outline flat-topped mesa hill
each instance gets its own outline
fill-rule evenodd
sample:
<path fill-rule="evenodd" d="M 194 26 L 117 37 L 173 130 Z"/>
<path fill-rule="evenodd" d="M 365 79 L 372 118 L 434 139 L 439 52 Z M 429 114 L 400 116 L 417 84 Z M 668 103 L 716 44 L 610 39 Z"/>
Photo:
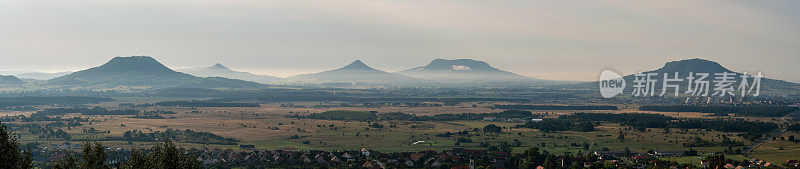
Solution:
<path fill-rule="evenodd" d="M 400 74 L 418 78 L 444 82 L 449 81 L 473 81 L 478 82 L 501 81 L 532 81 L 536 80 L 535 78 L 527 77 L 510 72 L 501 70 L 494 67 L 483 61 L 479 61 L 470 59 L 458 59 L 452 60 L 440 59 L 436 59 L 424 66 L 409 69 L 398 72 Z"/>
<path fill-rule="evenodd" d="M 706 79 L 712 84 L 712 88 L 715 80 L 715 73 L 729 73 L 734 77 L 736 82 L 734 86 L 736 87 L 741 81 L 741 76 L 743 72 L 736 72 L 727 68 L 716 62 L 698 58 L 690 59 L 668 62 L 662 67 L 656 70 L 644 72 L 641 73 L 645 74 L 652 73 L 657 73 L 660 78 L 658 82 L 662 82 L 664 73 L 670 76 L 670 78 L 674 78 L 676 72 L 679 78 L 684 79 L 684 83 L 677 83 L 680 85 L 685 85 L 687 81 L 686 79 L 689 73 L 693 73 L 695 77 L 697 77 L 696 73 L 708 73 L 709 75 Z M 800 86 L 799 84 L 774 79 L 766 78 L 767 75 L 763 74 L 764 78 L 761 79 L 761 83 L 762 87 L 771 88 L 783 88 L 795 86 L 795 87 Z M 636 75 L 632 74 L 624 77 L 625 81 L 632 82 L 634 79 Z M 745 72 L 754 77 L 758 72 Z M 752 77 L 747 79 L 749 83 L 752 83 Z M 661 83 L 656 83 L 659 88 Z M 688 86 L 681 86 L 681 88 L 685 88 Z"/>
<path fill-rule="evenodd" d="M 713 61 L 703 59 L 695 58 L 696 59 L 691 59 L 676 61 L 668 62 L 662 67 L 656 70 L 647 73 L 669 73 L 671 74 L 677 72 L 680 74 L 688 74 L 689 72 L 702 73 L 713 73 L 732 72 L 732 71 L 724 67 L 718 63 Z"/>
<path fill-rule="evenodd" d="M 667 62 L 664 66 L 655 70 L 640 72 L 643 74 L 657 73 L 654 77 L 657 81 L 654 85 L 655 95 L 660 95 L 663 84 L 664 72 L 668 75 L 670 79 L 674 79 L 677 72 L 678 78 L 684 81 L 678 82 L 671 82 L 670 85 L 679 85 L 679 95 L 684 93 L 689 87 L 687 78 L 690 72 L 696 78 L 700 77 L 696 73 L 708 73 L 709 75 L 705 79 L 709 84 L 709 96 L 714 92 L 715 73 L 729 73 L 734 82 L 732 85 L 736 89 L 735 94 L 741 94 L 738 88 L 742 80 L 741 78 L 742 72 L 736 72 L 727 68 L 716 62 L 704 59 L 695 58 L 690 59 Z M 768 74 L 761 74 L 764 76 L 761 80 L 760 88 L 762 92 L 759 94 L 790 94 L 800 92 L 800 84 L 768 78 Z M 636 79 L 635 74 L 631 74 L 623 77 L 626 83 L 625 94 L 631 94 L 634 79 Z M 578 88 L 585 88 L 598 89 L 598 82 L 590 82 L 574 85 L 572 85 Z M 749 77 L 747 80 L 749 87 L 752 87 L 753 77 Z M 673 88 L 667 88 L 670 95 L 674 95 Z M 752 76 L 759 72 L 745 72 Z M 754 94 L 751 91 L 750 95 Z"/>
<path fill-rule="evenodd" d="M 265 87 L 265 85 L 253 82 L 216 77 L 204 78 L 198 77 L 175 71 L 165 66 L 153 58 L 148 56 L 133 56 L 129 57 L 115 57 L 103 65 L 75 72 L 68 75 L 52 79 L 46 82 L 50 85 L 60 85 L 82 87 L 98 87 L 109 88 L 117 86 L 139 86 L 162 87 L 195 87 L 218 88 L 256 88 Z"/>

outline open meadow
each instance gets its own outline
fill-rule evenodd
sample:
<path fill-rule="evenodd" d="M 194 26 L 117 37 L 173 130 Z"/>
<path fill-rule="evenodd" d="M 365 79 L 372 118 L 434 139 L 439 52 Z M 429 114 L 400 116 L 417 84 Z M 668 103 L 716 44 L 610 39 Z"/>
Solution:
<path fill-rule="evenodd" d="M 536 128 L 522 127 L 532 119 L 499 119 L 485 117 L 472 120 L 412 120 L 382 119 L 382 115 L 396 113 L 419 117 L 435 117 L 445 115 L 504 113 L 504 110 L 492 108 L 498 102 L 473 102 L 449 106 L 427 107 L 404 107 L 392 106 L 370 107 L 341 107 L 319 106 L 331 103 L 322 102 L 262 103 L 256 107 L 200 107 L 148 106 L 133 108 L 145 112 L 163 112 L 154 116 L 110 115 L 88 115 L 77 113 L 62 114 L 63 118 L 85 118 L 81 125 L 57 128 L 69 135 L 69 139 L 48 136 L 24 130 L 16 131 L 22 143 L 35 143 L 42 146 L 60 144 L 67 142 L 74 144 L 89 141 L 102 141 L 104 145 L 113 148 L 131 149 L 152 146 L 158 141 L 157 135 L 144 137 L 125 133 L 135 131 L 148 133 L 184 131 L 211 133 L 211 138 L 188 138 L 184 141 L 175 141 L 178 146 L 188 148 L 231 149 L 243 152 L 239 145 L 253 145 L 255 149 L 271 150 L 282 149 L 336 151 L 352 151 L 364 148 L 381 152 L 416 152 L 426 150 L 450 150 L 455 148 L 474 149 L 506 149 L 513 153 L 521 153 L 533 147 L 556 154 L 584 154 L 597 151 L 629 151 L 639 153 L 651 153 L 657 151 L 696 151 L 698 156 L 664 157 L 659 159 L 684 163 L 698 164 L 699 157 L 735 150 L 755 143 L 737 132 L 727 132 L 708 129 L 693 129 L 637 127 L 608 121 L 596 121 L 591 131 L 544 131 Z M 618 110 L 535 110 L 528 113 L 532 116 L 542 120 L 542 124 L 576 113 L 601 114 L 652 114 L 668 118 L 717 119 L 707 113 L 637 111 L 636 106 L 618 105 L 627 108 Z M 779 139 L 765 141 L 750 154 L 765 161 L 778 162 L 797 158 L 800 147 L 797 143 Z M 371 112 L 377 118 L 367 120 L 298 118 L 335 111 L 347 112 Z M 162 101 L 174 101 L 136 98 L 120 98 L 115 102 L 107 102 L 96 105 L 112 110 L 132 109 L 123 104 L 150 104 Z M 0 116 L 29 116 L 37 111 L 4 111 Z M 12 122 L 7 123 L 16 125 L 35 124 L 45 125 L 50 122 Z M 486 132 L 489 125 L 500 127 L 498 132 Z M 752 119 L 748 121 L 775 121 L 775 118 Z M 778 137 L 786 137 L 799 134 L 788 132 Z M 742 156 L 728 155 L 732 158 L 743 160 Z M 232 138 L 236 141 L 223 141 Z"/>

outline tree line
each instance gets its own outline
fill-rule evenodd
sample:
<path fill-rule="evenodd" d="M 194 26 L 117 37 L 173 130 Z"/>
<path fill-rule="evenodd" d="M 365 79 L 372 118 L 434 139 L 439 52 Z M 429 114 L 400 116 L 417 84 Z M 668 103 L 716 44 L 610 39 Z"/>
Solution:
<path fill-rule="evenodd" d="M 79 113 L 83 115 L 136 115 L 140 113 L 140 111 L 135 109 L 117 110 L 109 110 L 101 107 L 85 108 L 80 108 L 77 107 L 73 108 L 51 108 L 42 110 L 36 112 L 36 115 L 60 115 L 72 113 Z"/>
<path fill-rule="evenodd" d="M 691 112 L 714 113 L 719 115 L 736 114 L 734 115 L 753 117 L 779 117 L 784 116 L 787 114 L 800 111 L 800 108 L 796 107 L 788 106 L 756 105 L 648 105 L 646 106 L 640 106 L 638 110 L 647 111 L 674 112 Z"/>
<path fill-rule="evenodd" d="M 175 114 L 175 112 L 171 111 L 158 110 L 148 111 L 142 111 L 135 109 L 111 110 L 106 109 L 98 106 L 99 107 L 87 108 L 76 107 L 70 108 L 51 108 L 38 111 L 30 116 L 33 117 L 47 116 L 58 115 L 62 115 L 72 113 L 79 113 L 83 115 L 147 115 L 170 114 Z"/>
<path fill-rule="evenodd" d="M 564 115 L 560 116 L 556 119 L 546 119 L 540 122 L 529 122 L 518 127 L 535 128 L 541 129 L 544 131 L 562 131 L 567 130 L 582 131 L 591 131 L 589 126 L 593 124 L 592 122 L 605 122 L 616 123 L 643 131 L 647 128 L 667 128 L 690 129 L 705 129 L 726 132 L 741 132 L 742 136 L 750 140 L 755 140 L 762 137 L 766 133 L 773 131 L 779 127 L 777 124 L 768 122 L 759 122 L 747 121 L 740 119 L 730 119 L 732 120 L 717 119 L 677 118 L 665 116 L 660 114 L 630 113 L 622 113 L 618 114 L 606 113 L 576 113 L 569 115 Z"/>
<path fill-rule="evenodd" d="M 534 114 L 530 111 L 518 110 L 505 110 L 505 111 L 493 113 L 468 113 L 454 114 L 450 113 L 444 114 L 439 114 L 428 116 L 429 115 L 421 116 L 414 115 L 400 116 L 391 116 L 387 115 L 387 119 L 390 120 L 396 120 L 419 121 L 449 121 L 472 120 L 481 120 L 487 117 L 492 117 L 500 119 L 507 119 L 516 118 L 529 120 L 532 118 L 538 118 L 543 117 L 538 114 Z M 393 119 L 388 117 L 399 117 L 401 118 Z"/>
<path fill-rule="evenodd" d="M 108 155 L 101 143 L 97 142 L 93 143 L 85 142 L 79 159 L 71 154 L 63 158 L 45 165 L 47 168 L 60 169 L 109 169 L 113 168 L 126 169 L 149 169 L 153 168 L 168 169 L 198 169 L 203 168 L 202 163 L 196 159 L 196 155 L 188 154 L 178 149 L 169 139 L 165 139 L 165 141 L 158 143 L 149 149 L 136 149 L 132 151 L 127 161 L 117 163 L 113 166 L 107 162 Z"/>
<path fill-rule="evenodd" d="M 526 122 L 525 124 L 516 126 L 517 127 L 522 127 L 527 128 L 538 129 L 544 132 L 565 131 L 572 131 L 587 132 L 594 131 L 596 125 L 591 122 L 577 122 L 569 120 L 561 119 L 548 119 L 538 122 Z"/>
<path fill-rule="evenodd" d="M 614 106 L 593 106 L 589 105 L 585 106 L 568 106 L 548 105 L 495 105 L 492 107 L 499 109 L 507 109 L 530 110 L 618 110 L 618 107 Z"/>
<path fill-rule="evenodd" d="M 328 111 L 320 113 L 315 113 L 304 116 L 302 115 L 292 115 L 289 117 L 298 118 L 318 119 L 331 120 L 346 120 L 363 121 L 386 120 L 418 121 L 449 121 L 472 120 L 481 120 L 487 117 L 492 117 L 500 119 L 506 119 L 515 118 L 522 119 L 539 118 L 543 116 L 528 111 L 518 110 L 506 110 L 502 112 L 490 113 L 465 113 L 457 114 L 449 113 L 445 114 L 427 115 L 421 116 L 399 112 L 381 113 L 373 111 L 353 111 L 335 110 L 333 111 Z"/>
<path fill-rule="evenodd" d="M 200 101 L 163 101 L 165 102 L 161 102 L 155 103 L 156 106 L 173 107 L 259 107 L 261 106 L 257 103 L 244 103 L 224 102 L 220 102 Z"/>
<path fill-rule="evenodd" d="M 0 97 L 0 107 L 19 106 L 47 105 L 58 104 L 58 105 L 65 104 L 71 105 L 88 104 L 95 104 L 100 102 L 109 101 L 113 101 L 113 99 L 101 97 L 91 97 L 69 96 L 54 96 L 50 97 L 28 96 L 21 96 L 19 97 Z"/>
<path fill-rule="evenodd" d="M 182 130 L 168 129 L 162 132 L 158 131 L 151 133 L 145 133 L 139 130 L 131 130 L 124 132 L 122 139 L 126 141 L 149 142 L 159 142 L 160 140 L 165 138 L 180 142 L 190 143 L 205 144 L 235 145 L 240 141 L 233 138 L 229 138 L 217 135 L 212 133 L 206 132 L 199 132 L 188 129 Z"/>

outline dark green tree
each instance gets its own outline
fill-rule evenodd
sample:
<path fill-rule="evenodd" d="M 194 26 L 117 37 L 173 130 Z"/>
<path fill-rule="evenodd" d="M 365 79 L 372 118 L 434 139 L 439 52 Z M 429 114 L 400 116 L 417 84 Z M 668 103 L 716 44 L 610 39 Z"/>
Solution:
<path fill-rule="evenodd" d="M 110 167 L 106 160 L 107 159 L 107 155 L 101 143 L 97 142 L 93 143 L 85 142 L 83 149 L 83 161 L 80 166 L 85 169 L 110 169 Z"/>
<path fill-rule="evenodd" d="M 8 131 L 6 126 L 0 123 L 0 168 L 6 169 L 22 169 L 33 168 L 32 155 L 30 149 L 26 149 L 25 151 L 21 151 L 18 143 L 15 136 L 14 136 Z"/>
<path fill-rule="evenodd" d="M 502 128 L 493 124 L 490 124 L 488 125 L 483 128 L 483 132 L 485 133 L 488 132 L 493 133 L 491 132 L 496 133 L 500 133 L 502 130 Z"/>
<path fill-rule="evenodd" d="M 718 154 L 720 155 L 713 155 L 706 157 L 706 159 L 709 163 L 707 167 L 708 168 L 712 169 L 719 168 L 724 168 L 725 163 L 726 165 L 726 160 L 724 155 Z"/>
<path fill-rule="evenodd" d="M 523 153 L 520 161 L 519 168 L 535 168 L 543 164 L 545 159 L 546 159 L 547 153 L 543 154 L 539 152 L 539 148 L 537 147 L 532 147 L 527 150 Z"/>
<path fill-rule="evenodd" d="M 576 125 L 576 130 L 582 132 L 590 132 L 595 130 L 594 125 L 592 122 L 580 122 L 582 123 L 578 123 L 577 127 Z"/>
<path fill-rule="evenodd" d="M 148 161 L 144 155 L 142 151 L 137 149 L 132 151 L 130 156 L 128 160 L 124 166 L 120 168 L 130 168 L 134 169 L 145 168 L 148 166 Z"/>
<path fill-rule="evenodd" d="M 72 156 L 72 155 L 71 151 L 67 156 L 51 164 L 51 168 L 56 169 L 71 169 L 76 168 L 79 164 L 78 165 L 78 160 Z"/>
<path fill-rule="evenodd" d="M 110 165 L 106 161 L 108 155 L 106 153 L 101 143 L 97 142 L 92 143 L 88 142 L 84 142 L 82 150 L 82 158 L 78 159 L 74 157 L 73 153 L 69 152 L 67 156 L 54 162 L 50 163 L 50 168 L 59 169 L 73 169 L 77 168 L 86 169 L 111 169 Z"/>
<path fill-rule="evenodd" d="M 200 161 L 196 160 L 195 156 L 186 154 L 177 149 L 174 144 L 167 139 L 163 139 L 166 141 L 156 145 L 147 152 L 144 150 L 134 150 L 131 155 L 128 161 L 119 168 L 140 169 L 158 168 L 163 169 L 193 169 L 202 168 L 202 165 Z"/>
<path fill-rule="evenodd" d="M 624 151 L 624 155 L 625 153 L 626 158 L 630 158 L 633 154 L 632 153 L 628 147 L 626 147 Z"/>

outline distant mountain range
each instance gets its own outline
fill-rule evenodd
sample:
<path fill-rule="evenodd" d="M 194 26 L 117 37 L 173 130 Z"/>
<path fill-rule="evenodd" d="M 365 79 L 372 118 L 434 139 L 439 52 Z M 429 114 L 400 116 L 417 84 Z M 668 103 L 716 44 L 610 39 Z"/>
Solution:
<path fill-rule="evenodd" d="M 195 76 L 202 77 L 221 77 L 226 78 L 243 80 L 256 82 L 264 84 L 267 84 L 281 80 L 283 78 L 272 76 L 262 75 L 258 75 L 247 72 L 243 72 L 235 71 L 219 63 L 218 63 L 210 67 L 201 67 L 181 69 L 176 69 L 176 71 L 181 72 L 187 73 Z"/>
<path fill-rule="evenodd" d="M 70 71 L 67 71 L 63 72 L 50 73 L 42 72 L 28 72 L 16 74 L 14 75 L 20 78 L 38 80 L 47 80 L 67 75 L 72 73 L 74 73 Z"/>
<path fill-rule="evenodd" d="M 228 81 L 223 78 L 255 82 L 266 84 L 284 84 L 288 85 L 323 84 L 323 86 L 331 86 L 373 85 L 377 84 L 384 85 L 444 86 L 450 87 L 467 86 L 527 86 L 561 84 L 573 82 L 544 80 L 524 76 L 492 67 L 486 62 L 467 59 L 448 60 L 444 59 L 435 59 L 427 65 L 392 73 L 370 67 L 359 60 L 353 62 L 341 68 L 317 73 L 299 75 L 282 78 L 233 70 L 219 63 L 209 67 L 200 67 L 180 69 L 173 71 L 150 57 L 136 56 L 132 57 L 118 57 L 101 66 L 76 72 L 45 73 L 37 72 L 15 72 L 20 78 L 38 80 L 47 80 L 47 84 L 53 85 L 110 86 L 172 86 L 199 85 L 222 86 L 243 86 L 237 82 Z M 213 83 L 205 83 L 205 81 L 216 81 Z M 206 77 L 199 79 L 192 76 Z"/>
<path fill-rule="evenodd" d="M 72 73 L 65 72 L 57 73 L 41 73 L 35 72 L 17 73 L 21 79 L 14 76 L 0 76 L 0 84 L 21 84 L 31 82 L 35 84 L 63 86 L 102 88 L 112 88 L 120 86 L 145 87 L 160 87 L 237 88 L 257 88 L 266 87 L 266 84 L 335 84 L 332 86 L 371 85 L 377 84 L 385 85 L 444 86 L 448 87 L 469 86 L 501 86 L 505 87 L 542 86 L 593 89 L 598 89 L 598 82 L 579 83 L 538 79 L 524 76 L 493 67 L 486 62 L 468 59 L 457 59 L 453 60 L 435 59 L 427 65 L 392 73 L 373 68 L 358 60 L 340 68 L 317 73 L 298 75 L 284 78 L 254 74 L 246 72 L 235 71 L 220 64 L 216 64 L 210 67 L 202 67 L 182 69 L 175 71 L 165 66 L 151 57 L 143 56 L 133 56 L 131 57 L 116 57 L 100 66 Z M 666 63 L 662 68 L 642 73 L 658 73 L 659 81 L 663 81 L 663 72 L 672 75 L 677 72 L 680 79 L 686 79 L 689 73 L 709 73 L 713 75 L 708 77 L 710 85 L 714 84 L 713 73 L 731 72 L 737 79 L 742 73 L 732 71 L 715 62 L 702 59 L 689 59 Z M 770 92 L 779 92 L 783 91 L 796 92 L 800 91 L 800 84 L 767 78 L 763 78 L 761 82 L 761 91 Z M 624 76 L 627 86 L 626 93 L 630 93 L 635 75 L 628 75 Z M 688 87 L 685 81 L 681 83 L 677 83 L 683 91 Z M 662 83 L 655 83 L 655 91 L 660 91 Z M 46 81 L 26 80 L 26 79 L 50 79 Z M 738 82 L 733 85 L 738 86 Z"/>
<path fill-rule="evenodd" d="M 342 82 L 374 83 L 410 83 L 424 81 L 421 79 L 415 78 L 403 75 L 378 70 L 366 65 L 361 60 L 357 60 L 341 68 L 310 74 L 305 74 L 288 77 L 283 81 L 293 83 L 319 83 Z"/>
<path fill-rule="evenodd" d="M 63 76 L 74 72 L 69 71 L 52 73 L 36 71 L 27 70 L 23 70 L 21 71 L 0 71 L 0 74 L 8 75 L 12 75 L 17 77 L 24 81 L 27 80 L 48 80 L 57 77 Z"/>
<path fill-rule="evenodd" d="M 699 76 L 695 73 L 709 73 L 709 76 L 705 78 L 709 83 L 709 96 L 714 92 L 715 73 L 730 73 L 730 77 L 736 77 L 732 86 L 737 89 L 741 81 L 741 77 L 742 73 L 729 70 L 718 63 L 713 61 L 697 58 L 691 59 L 668 62 L 662 67 L 658 69 L 650 71 L 642 72 L 642 74 L 647 74 L 654 73 L 658 76 L 654 76 L 658 82 L 654 84 L 656 95 L 658 95 L 663 87 L 664 77 L 664 73 L 667 73 L 668 77 L 674 79 L 677 72 L 678 78 L 684 80 L 680 82 L 674 82 L 668 83 L 674 85 L 679 85 L 679 94 L 683 94 L 689 87 L 687 78 L 690 72 L 694 74 L 694 78 Z M 763 77 L 761 80 L 761 89 L 762 93 L 777 94 L 782 94 L 779 92 L 796 92 L 800 91 L 800 84 L 788 82 L 781 80 L 777 80 Z M 633 89 L 632 85 L 635 78 L 635 74 L 631 74 L 623 77 L 626 83 L 625 94 L 631 94 Z M 574 85 L 583 88 L 597 89 L 599 86 L 598 82 L 591 82 Z M 667 88 L 668 94 L 674 94 L 673 88 Z M 747 78 L 748 84 L 752 84 L 753 78 Z M 758 74 L 756 72 L 746 72 L 750 75 Z M 738 94 L 742 93 L 734 92 Z"/>
<path fill-rule="evenodd" d="M 86 87 L 111 88 L 119 86 L 161 87 L 195 87 L 218 88 L 252 88 L 265 87 L 265 85 L 253 82 L 216 77 L 202 78 L 183 73 L 177 72 L 165 66 L 151 57 L 143 56 L 133 56 L 131 57 L 116 57 L 101 66 L 79 71 L 68 75 L 52 79 L 47 81 L 47 85 L 56 85 Z"/>
<path fill-rule="evenodd" d="M 23 81 L 16 77 L 11 75 L 0 75 L 0 84 L 19 84 L 23 83 Z"/>

